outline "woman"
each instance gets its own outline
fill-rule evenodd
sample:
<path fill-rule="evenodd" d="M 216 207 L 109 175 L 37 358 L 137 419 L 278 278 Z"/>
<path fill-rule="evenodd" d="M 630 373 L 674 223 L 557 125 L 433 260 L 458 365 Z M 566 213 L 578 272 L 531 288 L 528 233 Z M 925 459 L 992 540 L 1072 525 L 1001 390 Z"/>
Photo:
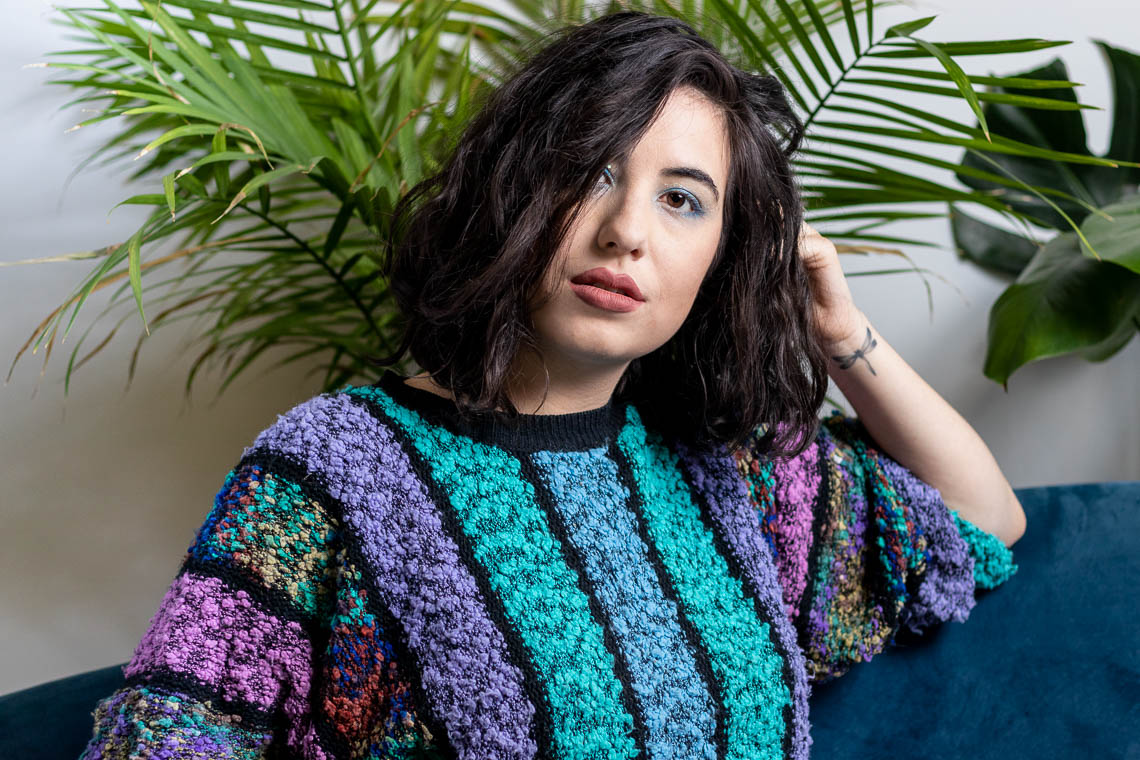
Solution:
<path fill-rule="evenodd" d="M 127 683 L 95 710 L 96 730 L 85 757 L 169 756 L 719 758 L 808 757 L 808 689 L 882 650 L 898 632 L 966 618 L 977 587 L 993 587 L 1015 571 L 1008 548 L 1024 531 L 1024 515 L 989 451 L 970 427 L 895 354 L 852 301 L 833 246 L 804 223 L 789 160 L 803 133 L 775 78 L 742 73 L 680 21 L 625 11 L 562 32 L 497 91 L 461 137 L 447 166 L 408 194 L 397 209 L 387 273 L 408 329 L 391 363 L 408 351 L 425 372 L 409 379 L 387 370 L 376 383 L 319 395 L 284 414 L 243 452 L 125 672 Z M 860 416 L 817 419 L 829 374 Z"/>

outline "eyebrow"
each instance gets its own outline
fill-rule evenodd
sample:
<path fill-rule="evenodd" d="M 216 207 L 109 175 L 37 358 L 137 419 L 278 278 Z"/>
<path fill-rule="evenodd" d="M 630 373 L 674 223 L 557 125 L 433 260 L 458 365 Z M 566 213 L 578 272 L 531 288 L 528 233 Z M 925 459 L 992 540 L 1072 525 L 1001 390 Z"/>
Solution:
<path fill-rule="evenodd" d="M 719 193 L 715 183 L 707 173 L 698 168 L 681 166 L 666 168 L 661 171 L 661 176 L 674 177 L 684 177 L 692 179 L 705 185 L 710 189 L 713 194 L 715 199 L 719 202 Z"/>

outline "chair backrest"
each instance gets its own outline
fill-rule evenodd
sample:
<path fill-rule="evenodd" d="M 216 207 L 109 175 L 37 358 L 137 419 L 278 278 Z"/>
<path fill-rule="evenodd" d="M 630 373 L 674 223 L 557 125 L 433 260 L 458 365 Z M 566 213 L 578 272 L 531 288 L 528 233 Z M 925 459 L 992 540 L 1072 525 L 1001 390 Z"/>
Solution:
<path fill-rule="evenodd" d="M 810 705 L 814 757 L 834 759 L 916 757 L 990 759 L 1140 757 L 1140 634 L 1136 605 L 1140 568 L 1140 480 L 1016 489 L 1027 516 L 1027 533 L 1011 548 L 1019 571 L 996 590 L 980 593 L 966 623 L 945 623 L 919 639 L 898 637 L 894 646 L 833 682 L 817 688 Z"/>
<path fill-rule="evenodd" d="M 125 684 L 122 668 L 126 663 L 121 663 L 48 682 L 0 697 L 0 758 L 27 760 L 77 760 L 93 734 L 93 712 L 98 701 L 110 695 Z"/>

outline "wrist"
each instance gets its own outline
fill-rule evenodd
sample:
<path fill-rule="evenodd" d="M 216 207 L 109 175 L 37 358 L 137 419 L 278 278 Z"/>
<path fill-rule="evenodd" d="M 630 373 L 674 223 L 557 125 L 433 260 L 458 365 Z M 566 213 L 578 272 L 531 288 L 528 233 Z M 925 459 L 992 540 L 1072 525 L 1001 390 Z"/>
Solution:
<path fill-rule="evenodd" d="M 876 374 L 869 355 L 877 347 L 878 339 L 867 318 L 860 312 L 859 317 L 843 337 L 823 343 L 822 347 L 827 358 L 828 373 L 837 382 L 848 377 L 862 366 L 869 370 L 872 375 Z"/>
<path fill-rule="evenodd" d="M 847 355 L 861 348 L 867 339 L 867 331 L 870 327 L 870 323 L 862 311 L 856 308 L 843 323 L 846 327 L 836 331 L 834 335 L 822 338 L 820 342 L 821 348 L 830 356 L 840 354 Z"/>

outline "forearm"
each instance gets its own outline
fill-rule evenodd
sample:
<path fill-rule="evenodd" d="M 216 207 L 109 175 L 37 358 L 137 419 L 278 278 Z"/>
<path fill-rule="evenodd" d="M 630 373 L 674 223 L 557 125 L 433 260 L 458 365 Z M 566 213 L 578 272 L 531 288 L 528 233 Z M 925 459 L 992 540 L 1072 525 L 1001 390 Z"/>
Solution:
<path fill-rule="evenodd" d="M 827 344 L 829 375 L 854 409 L 856 414 L 883 451 L 940 492 L 946 504 L 972 523 L 999 538 L 1009 547 L 1025 532 L 1025 513 L 986 444 L 964 418 L 913 370 L 860 312 L 861 327 L 845 340 Z M 868 328 L 875 345 L 867 348 Z"/>

